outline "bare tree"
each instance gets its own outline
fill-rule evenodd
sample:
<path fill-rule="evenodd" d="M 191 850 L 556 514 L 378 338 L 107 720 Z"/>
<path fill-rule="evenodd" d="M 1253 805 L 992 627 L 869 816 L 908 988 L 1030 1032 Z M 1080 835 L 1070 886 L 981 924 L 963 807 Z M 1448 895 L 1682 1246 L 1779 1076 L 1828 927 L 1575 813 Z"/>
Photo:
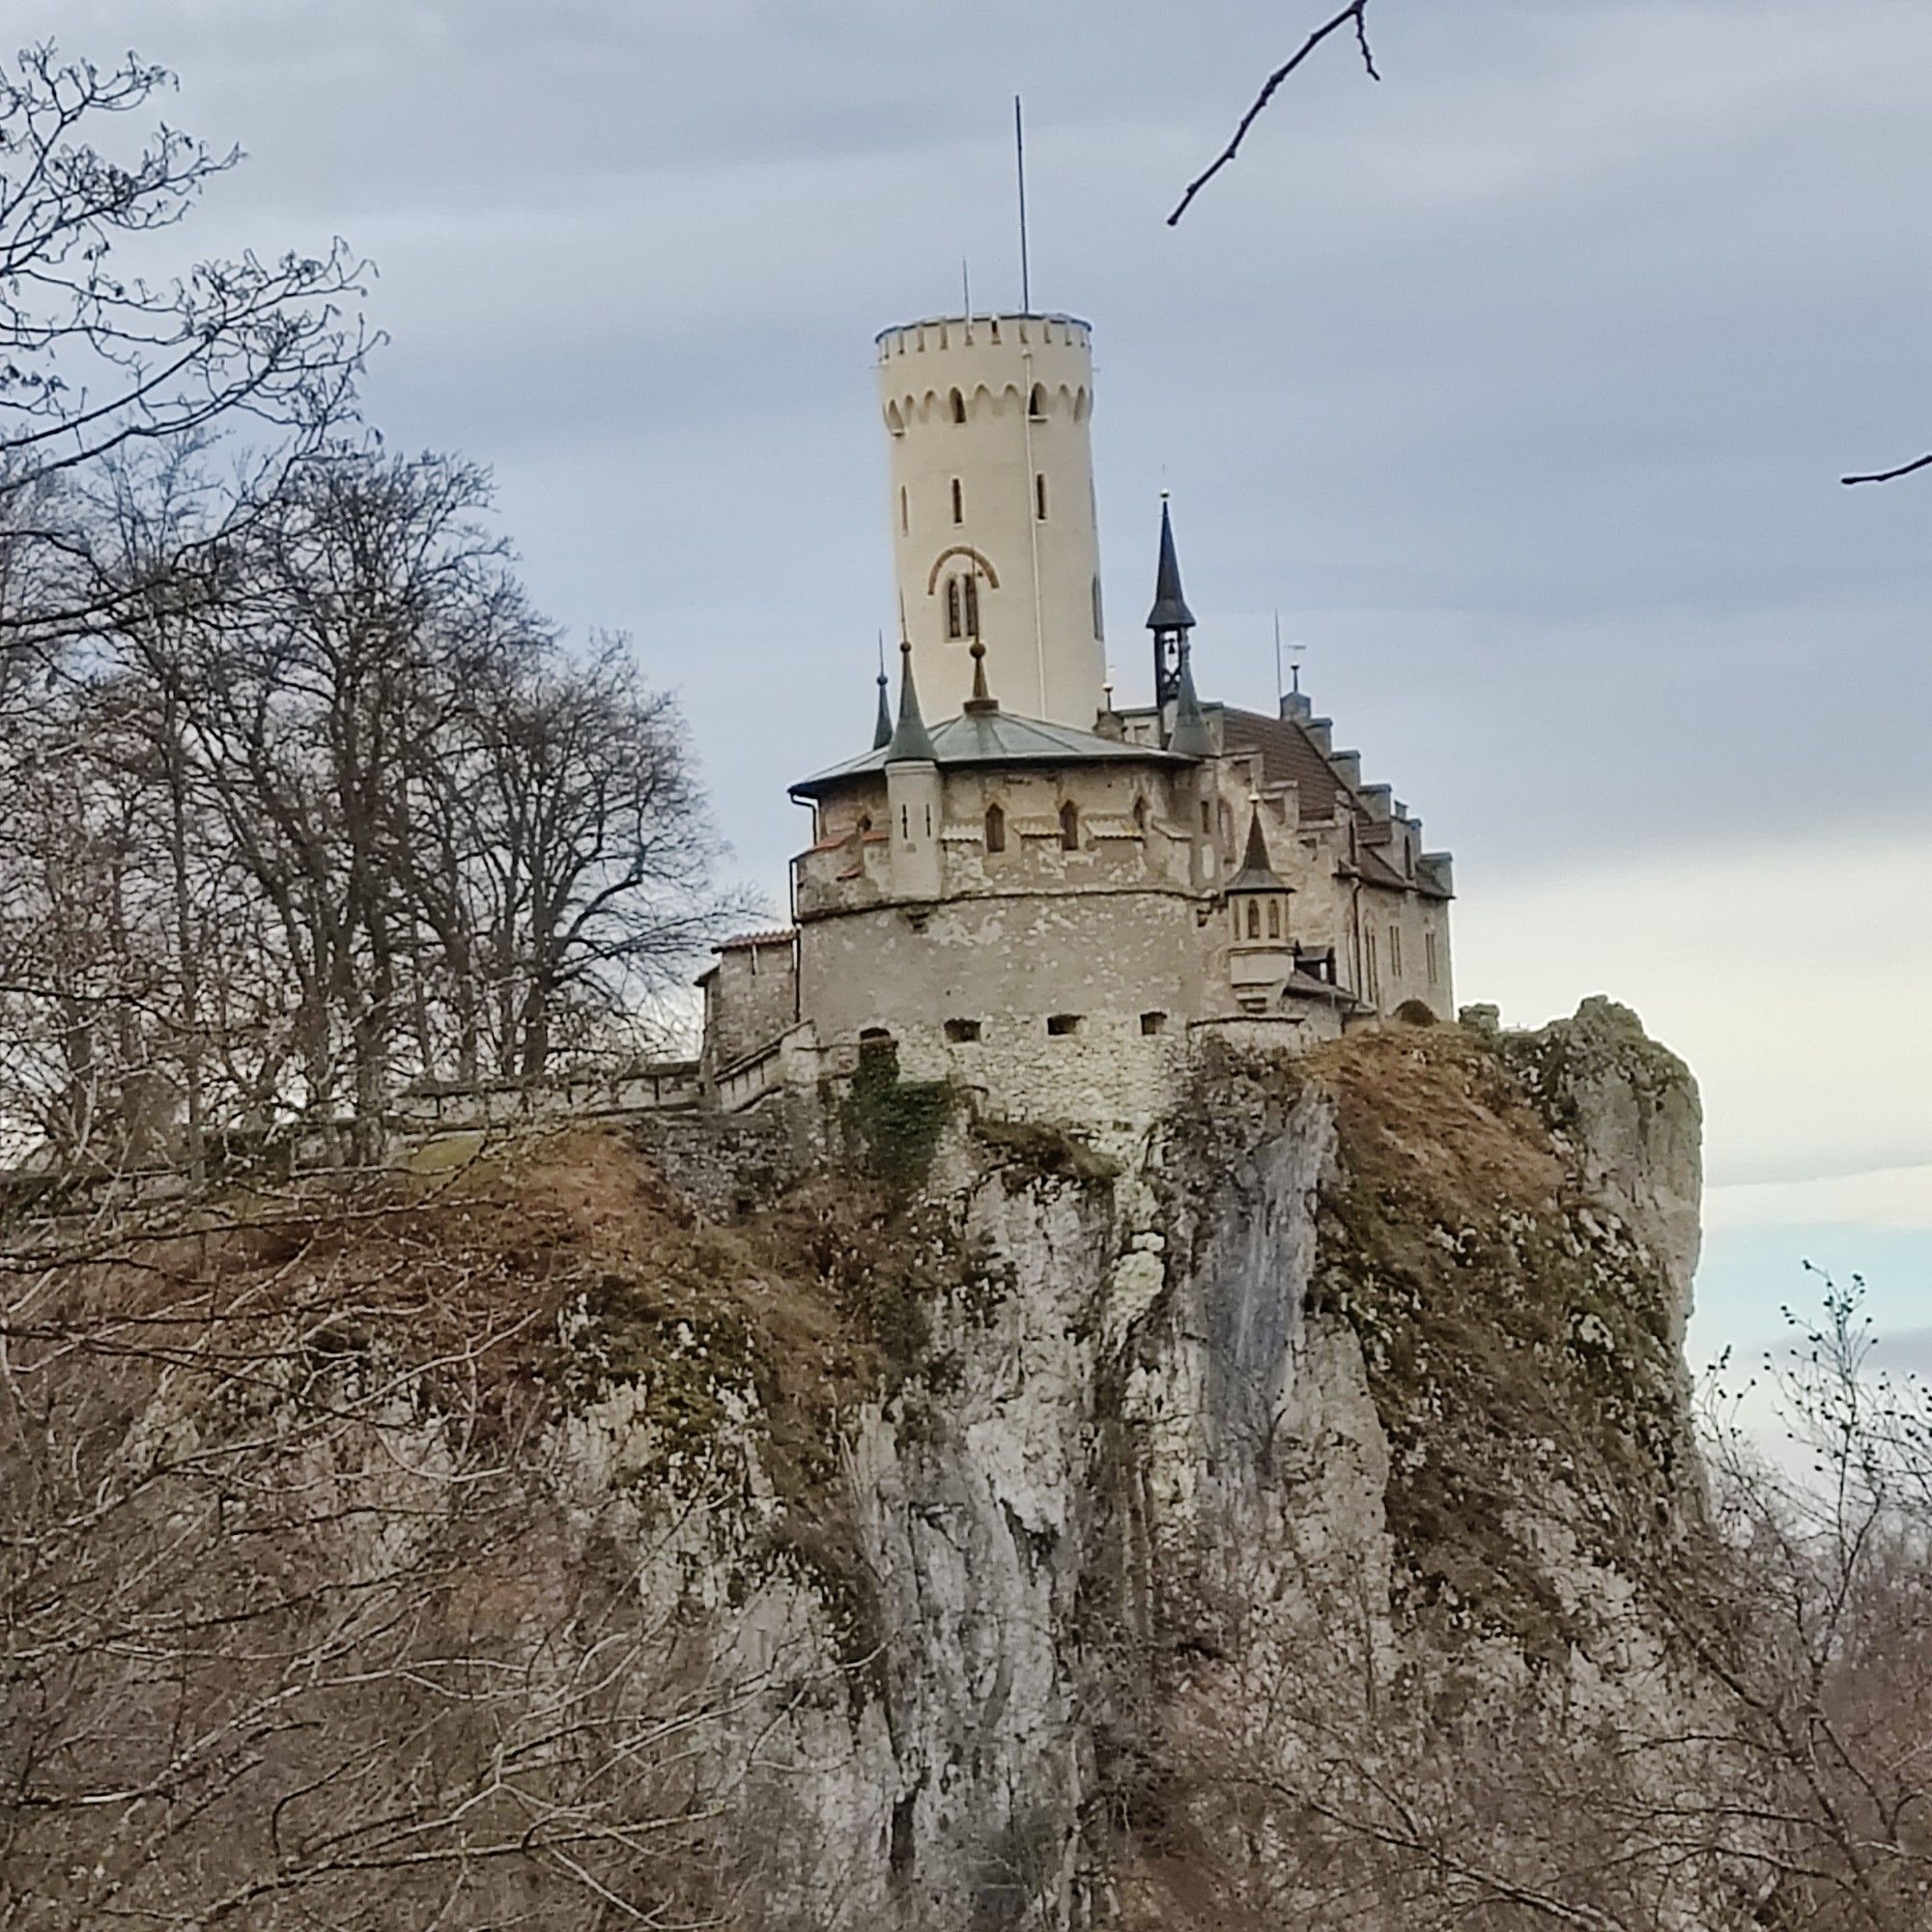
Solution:
<path fill-rule="evenodd" d="M 239 150 L 220 154 L 161 122 L 122 160 L 95 143 L 115 137 L 125 118 L 149 114 L 174 83 L 167 70 L 129 57 L 108 71 L 41 44 L 0 66 L 0 521 L 5 526 L 4 594 L 0 594 L 0 659 L 25 651 L 40 660 L 112 624 L 128 583 L 100 572 L 71 495 L 108 457 L 244 426 L 254 446 L 252 487 L 235 493 L 227 515 L 172 553 L 151 558 L 149 578 L 194 582 L 204 571 L 206 548 L 232 534 L 278 475 L 349 410 L 367 339 L 339 304 L 358 294 L 359 266 L 338 241 L 321 255 L 204 262 L 180 276 L 157 282 L 116 264 L 116 244 L 183 222 L 212 182 L 239 162 Z"/>

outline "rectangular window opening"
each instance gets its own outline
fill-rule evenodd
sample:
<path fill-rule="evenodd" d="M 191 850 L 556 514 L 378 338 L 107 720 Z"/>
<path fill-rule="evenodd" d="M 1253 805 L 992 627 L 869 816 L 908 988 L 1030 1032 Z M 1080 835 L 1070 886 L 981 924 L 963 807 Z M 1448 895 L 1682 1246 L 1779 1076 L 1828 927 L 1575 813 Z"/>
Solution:
<path fill-rule="evenodd" d="M 945 1037 L 950 1042 L 961 1043 L 980 1040 L 982 1023 L 977 1019 L 954 1018 L 947 1020 L 944 1025 Z"/>
<path fill-rule="evenodd" d="M 1140 1029 L 1143 1036 L 1154 1036 L 1162 1034 L 1166 1028 L 1168 1015 L 1162 1011 L 1147 1011 L 1140 1015 Z"/>
<path fill-rule="evenodd" d="M 1079 1034 L 1082 1024 L 1082 1015 L 1062 1013 L 1048 1016 L 1046 1023 L 1046 1032 L 1051 1037 L 1069 1037 Z"/>

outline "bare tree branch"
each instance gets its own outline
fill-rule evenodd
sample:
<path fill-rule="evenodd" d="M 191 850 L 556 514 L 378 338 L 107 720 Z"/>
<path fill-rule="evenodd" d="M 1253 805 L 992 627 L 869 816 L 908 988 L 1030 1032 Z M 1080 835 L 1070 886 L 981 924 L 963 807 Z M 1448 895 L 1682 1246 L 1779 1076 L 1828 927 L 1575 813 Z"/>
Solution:
<path fill-rule="evenodd" d="M 1296 52 L 1268 76 L 1258 96 L 1242 117 L 1226 148 L 1201 175 L 1188 185 L 1179 202 L 1167 218 L 1167 226 L 1177 226 L 1198 194 L 1236 158 L 1251 128 L 1265 109 L 1280 87 L 1326 39 L 1351 25 L 1368 77 L 1380 80 L 1367 33 L 1366 16 L 1370 0 L 1352 0 L 1337 14 L 1312 32 Z"/>

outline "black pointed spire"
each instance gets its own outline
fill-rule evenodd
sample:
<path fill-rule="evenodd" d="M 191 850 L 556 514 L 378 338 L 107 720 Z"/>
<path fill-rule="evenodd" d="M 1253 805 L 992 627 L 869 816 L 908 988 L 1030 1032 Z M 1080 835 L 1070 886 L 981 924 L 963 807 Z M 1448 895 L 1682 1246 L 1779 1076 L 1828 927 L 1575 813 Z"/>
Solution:
<path fill-rule="evenodd" d="M 1242 866 L 1238 873 L 1228 883 L 1227 892 L 1286 892 L 1290 890 L 1272 869 L 1259 814 L 1259 807 L 1251 806 L 1251 819 Z"/>
<path fill-rule="evenodd" d="M 933 745 L 921 714 L 914 679 L 911 642 L 902 640 L 900 646 L 902 668 L 898 715 L 887 748 L 886 762 L 933 762 L 935 757 Z"/>
<path fill-rule="evenodd" d="M 1175 722 L 1167 749 L 1184 757 L 1206 759 L 1213 755 L 1213 745 L 1196 693 L 1191 670 L 1191 654 L 1183 642 L 1179 651 L 1177 678 L 1178 690 Z"/>
<path fill-rule="evenodd" d="M 1153 635 L 1155 705 L 1164 717 L 1179 696 L 1181 668 L 1188 649 L 1189 634 L 1196 622 L 1182 592 L 1167 494 L 1163 492 L 1155 600 L 1147 622 Z"/>
<path fill-rule="evenodd" d="M 888 697 L 889 682 L 885 668 L 883 652 L 883 640 L 881 636 L 879 650 L 879 667 L 877 674 L 877 700 L 873 750 L 882 749 L 889 744 L 893 735 L 894 724 Z"/>
<path fill-rule="evenodd" d="M 1163 493 L 1155 600 L 1147 621 L 1147 628 L 1157 633 L 1187 631 L 1193 629 L 1196 621 L 1184 599 L 1167 496 Z"/>

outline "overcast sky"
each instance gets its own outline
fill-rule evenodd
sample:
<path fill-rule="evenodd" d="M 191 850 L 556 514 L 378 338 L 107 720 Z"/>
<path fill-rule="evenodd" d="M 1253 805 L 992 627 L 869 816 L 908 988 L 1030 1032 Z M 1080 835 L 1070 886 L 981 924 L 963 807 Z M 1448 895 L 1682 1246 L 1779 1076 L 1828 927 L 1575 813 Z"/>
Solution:
<path fill-rule="evenodd" d="M 1919 0 L 1378 0 L 1378 88 L 1333 43 L 1296 79 L 1177 233 L 1161 219 L 1254 87 L 1327 6 L 1154 0 L 9 0 L 9 26 L 105 59 L 128 45 L 182 71 L 181 124 L 251 155 L 194 227 L 199 250 L 318 244 L 338 232 L 380 265 L 369 312 L 391 338 L 368 381 L 369 412 L 397 446 L 455 449 L 490 465 L 535 595 L 569 626 L 628 631 L 651 678 L 680 690 L 736 863 L 778 904 L 800 822 L 782 785 L 866 741 L 874 632 L 892 620 L 883 434 L 871 404 L 870 337 L 885 325 L 956 307 L 964 256 L 979 307 L 1017 302 L 1009 99 L 1028 99 L 1037 300 L 1095 324 L 1102 551 L 1121 689 L 1143 692 L 1157 491 L 1172 489 L 1205 693 L 1264 706 L 1272 695 L 1271 611 L 1308 650 L 1306 688 L 1458 859 L 1458 991 L 1533 1024 L 1601 989 L 1630 1001 L 1704 1080 L 1713 1195 L 1699 1342 L 1769 1336 L 1804 1256 L 1867 1270 L 1889 1326 L 1932 1329 L 1932 477 L 1848 491 L 1834 477 L 1932 448 L 1931 11 Z"/>

